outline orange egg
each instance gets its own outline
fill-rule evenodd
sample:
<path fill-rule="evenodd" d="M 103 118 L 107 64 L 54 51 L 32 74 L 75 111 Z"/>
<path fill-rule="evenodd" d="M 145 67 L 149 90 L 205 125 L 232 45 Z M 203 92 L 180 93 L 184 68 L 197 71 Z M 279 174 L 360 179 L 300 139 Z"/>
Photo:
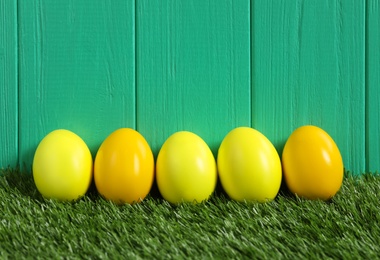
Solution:
<path fill-rule="evenodd" d="M 116 203 L 130 203 L 139 202 L 145 198 L 149 192 L 152 186 L 154 178 L 154 158 L 150 147 L 143 136 L 135 130 L 128 128 L 122 128 L 113 132 L 104 140 L 99 149 L 96 156 L 94 166 L 94 178 L 96 187 L 99 193 L 105 198 L 113 201 Z"/>
<path fill-rule="evenodd" d="M 334 141 L 325 131 L 320 128 L 315 126 L 307 125 L 297 129 L 291 134 L 286 143 L 283 151 L 282 158 L 283 172 L 285 181 L 290 191 L 300 197 L 311 199 L 316 199 L 327 200 L 334 196 L 340 189 L 343 179 L 344 168 L 342 158 L 339 149 Z"/>

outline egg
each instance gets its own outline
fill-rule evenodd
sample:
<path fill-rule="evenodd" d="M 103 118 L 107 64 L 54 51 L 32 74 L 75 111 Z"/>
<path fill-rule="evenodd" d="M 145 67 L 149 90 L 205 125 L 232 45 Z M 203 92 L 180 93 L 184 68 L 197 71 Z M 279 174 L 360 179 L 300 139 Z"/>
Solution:
<path fill-rule="evenodd" d="M 290 136 L 285 144 L 282 156 L 282 161 L 285 181 L 289 190 L 300 197 L 311 199 L 316 199 L 327 200 L 334 196 L 340 189 L 343 179 L 344 168 L 342 158 L 339 150 L 333 139 L 322 129 L 318 127 L 310 125 L 306 125 L 295 130 Z"/>
<path fill-rule="evenodd" d="M 92 171 L 93 163 L 91 154 L 85 142 L 76 134 L 68 130 L 63 129 L 59 129 L 51 132 L 44 137 L 39 144 L 35 152 L 32 168 L 33 170 L 33 178 L 38 191 L 46 198 L 61 200 L 74 200 L 80 198 L 87 192 L 92 180 Z"/>
<path fill-rule="evenodd" d="M 245 127 L 239 127 L 230 131 L 224 138 L 218 150 L 217 163 L 220 180 L 223 188 L 231 199 L 239 201 L 250 201 L 265 202 L 273 200 L 278 193 L 280 188 L 282 177 L 281 161 L 275 148 L 271 142 L 261 133 L 253 128 Z"/>
<path fill-rule="evenodd" d="M 127 128 L 120 128 L 109 135 L 103 142 L 99 148 L 95 158 L 94 167 L 94 175 L 95 185 L 98 191 L 105 199 L 110 200 L 118 204 L 128 203 L 130 204 L 142 201 L 149 193 L 153 183 L 154 177 L 154 159 L 152 151 L 149 145 L 145 139 L 140 133 L 133 129 Z"/>
<path fill-rule="evenodd" d="M 157 158 L 156 167 L 156 179 L 159 190 L 164 199 L 174 204 L 182 202 L 201 202 L 208 199 L 213 192 L 215 188 L 217 180 L 217 174 L 215 158 L 207 144 L 197 135 L 191 132 L 185 131 L 181 131 L 173 134 L 165 141 L 160 150 Z"/>

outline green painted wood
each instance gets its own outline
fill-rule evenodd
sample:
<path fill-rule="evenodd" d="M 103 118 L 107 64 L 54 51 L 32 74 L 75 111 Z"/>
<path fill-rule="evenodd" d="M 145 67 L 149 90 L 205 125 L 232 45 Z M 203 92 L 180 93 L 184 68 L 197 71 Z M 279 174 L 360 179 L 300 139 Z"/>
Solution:
<path fill-rule="evenodd" d="M 137 129 L 147 138 L 156 156 L 164 141 L 174 132 L 182 130 L 192 131 L 204 139 L 215 154 L 223 138 L 232 128 L 242 125 L 250 125 L 250 29 L 249 1 L 165 0 L 161 1 L 137 0 L 137 7 L 137 93 Z"/>
<path fill-rule="evenodd" d="M 17 71 L 18 67 L 17 58 L 17 1 L 0 1 L 0 109 L 0 143 L 1 147 L 0 152 L 0 168 L 11 166 L 16 166 L 18 158 L 18 126 L 17 93 Z"/>
<path fill-rule="evenodd" d="M 336 142 L 341 151 L 345 167 L 349 170 L 359 174 L 365 170 L 365 81 L 364 72 L 365 64 L 364 53 L 365 45 L 364 41 L 365 27 L 365 1 L 348 0 L 342 1 L 320 1 L 252 0 L 252 125 L 267 135 L 281 153 L 285 142 L 293 130 L 302 125 L 313 124 L 321 127 L 327 131 Z"/>
<path fill-rule="evenodd" d="M 380 58 L 380 0 L 367 0 L 367 10 L 366 51 L 367 65 L 366 69 L 367 89 L 367 126 L 368 130 L 367 143 L 367 171 L 376 172 L 380 172 L 380 139 L 379 135 L 380 131 Z"/>
<path fill-rule="evenodd" d="M 116 0 L 100 1 L 83 0 L 79 1 L 40 1 L 19 0 L 20 42 L 20 162 L 30 166 L 36 148 L 39 142 L 46 134 L 55 129 L 64 128 L 73 131 L 83 138 L 94 154 L 105 137 L 119 127 L 135 127 L 135 69 L 134 64 L 135 56 L 134 15 L 135 7 L 133 1 Z"/>

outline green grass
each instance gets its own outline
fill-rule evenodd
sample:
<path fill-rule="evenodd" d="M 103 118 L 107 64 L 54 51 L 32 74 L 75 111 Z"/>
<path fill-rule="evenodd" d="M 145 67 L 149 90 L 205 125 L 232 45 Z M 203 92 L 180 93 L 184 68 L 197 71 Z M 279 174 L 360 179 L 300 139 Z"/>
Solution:
<path fill-rule="evenodd" d="M 45 200 L 40 196 L 34 185 L 31 175 L 23 174 L 14 169 L 7 169 L 2 171 L 0 178 L 0 258 L 18 259 L 27 257 L 32 258 L 92 258 L 96 259 L 109 258 L 159 258 L 163 259 L 174 258 L 266 258 L 270 259 L 283 258 L 319 258 L 372 259 L 380 256 L 380 204 L 379 199 L 380 177 L 368 174 L 361 177 L 346 176 L 341 191 L 329 202 L 302 200 L 283 191 L 273 202 L 264 204 L 256 203 L 240 203 L 230 200 L 220 191 L 207 202 L 198 205 L 188 204 L 173 206 L 156 196 L 151 196 L 139 204 L 119 206 L 113 204 L 99 197 L 93 189 L 88 195 L 74 203 Z"/>

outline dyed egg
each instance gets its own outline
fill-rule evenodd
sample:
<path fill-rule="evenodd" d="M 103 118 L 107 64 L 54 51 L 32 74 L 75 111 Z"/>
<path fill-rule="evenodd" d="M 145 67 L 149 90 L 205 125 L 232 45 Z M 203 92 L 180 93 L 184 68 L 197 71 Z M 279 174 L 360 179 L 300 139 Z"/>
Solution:
<path fill-rule="evenodd" d="M 200 137 L 193 133 L 185 131 L 181 131 L 173 134 L 164 143 L 159 152 L 156 164 L 156 179 L 159 190 L 164 199 L 172 203 L 187 202 L 200 202 L 208 199 L 213 192 L 215 188 L 217 180 L 217 174 L 215 158 L 207 145 Z"/>
<path fill-rule="evenodd" d="M 96 187 L 99 193 L 105 198 L 119 204 L 139 202 L 143 200 L 151 190 L 154 178 L 154 158 L 150 147 L 145 139 L 141 134 L 134 130 L 129 128 L 121 128 L 110 134 L 102 143 L 96 155 L 94 166 L 94 178 Z"/>
<path fill-rule="evenodd" d="M 339 150 L 333 139 L 323 130 L 315 126 L 308 125 L 300 127 L 293 132 L 288 139 L 285 145 L 282 156 L 282 161 L 285 181 L 290 191 L 298 196 L 310 199 L 316 199 L 327 200 L 334 196 L 340 188 L 342 183 L 344 170 L 342 158 Z"/>
<path fill-rule="evenodd" d="M 33 161 L 33 176 L 35 184 L 38 190 L 45 198 L 49 198 L 61 200 L 74 200 L 79 198 L 87 192 L 92 180 L 92 156 L 86 144 L 79 136 L 72 132 L 64 129 L 60 129 L 51 132 L 42 139 L 36 150 Z"/>
<path fill-rule="evenodd" d="M 253 201 L 264 202 L 273 200 L 278 193 L 280 188 L 282 177 L 281 161 L 275 148 L 272 144 L 263 134 L 256 130 L 248 127 L 238 127 L 229 132 L 222 141 L 218 152 L 217 163 L 219 176 L 222 186 L 231 199 L 239 201 Z"/>

